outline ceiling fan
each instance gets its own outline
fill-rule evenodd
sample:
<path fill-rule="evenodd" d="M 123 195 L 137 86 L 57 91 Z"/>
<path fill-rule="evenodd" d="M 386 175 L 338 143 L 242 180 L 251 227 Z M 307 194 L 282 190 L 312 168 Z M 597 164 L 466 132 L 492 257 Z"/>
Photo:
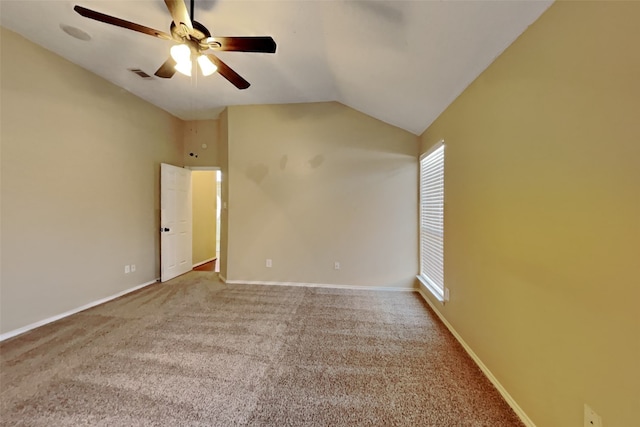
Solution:
<path fill-rule="evenodd" d="M 131 22 L 95 11 L 77 5 L 73 8 L 81 16 L 116 26 L 128 29 L 177 43 L 170 49 L 170 56 L 154 74 L 162 78 L 171 78 L 178 71 L 190 77 L 194 66 L 191 58 L 195 57 L 202 74 L 207 76 L 212 74 L 216 71 L 239 89 L 247 89 L 251 84 L 243 78 L 215 55 L 206 51 L 227 51 L 275 53 L 276 49 L 276 44 L 272 37 L 266 36 L 231 37 L 212 37 L 209 31 L 205 26 L 194 20 L 194 0 L 191 0 L 191 16 L 188 12 L 184 0 L 164 0 L 173 20 L 170 27 L 170 34 Z"/>

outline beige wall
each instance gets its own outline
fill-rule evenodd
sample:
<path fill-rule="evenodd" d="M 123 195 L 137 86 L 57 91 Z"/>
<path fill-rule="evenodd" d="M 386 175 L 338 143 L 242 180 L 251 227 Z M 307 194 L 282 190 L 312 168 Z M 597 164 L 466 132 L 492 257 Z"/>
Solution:
<path fill-rule="evenodd" d="M 64 312 L 157 278 L 159 274 L 159 162 L 180 164 L 182 157 L 182 122 L 121 89 L 3 28 L 1 34 L 1 186 L 2 209 L 1 240 L 1 332 L 7 332 Z M 124 275 L 124 264 L 136 264 L 136 272 Z"/>
<path fill-rule="evenodd" d="M 226 109 L 220 114 L 219 121 L 219 153 L 221 180 L 220 196 L 222 205 L 220 217 L 220 242 L 219 265 L 220 275 L 223 279 L 227 277 L 228 231 L 228 211 L 227 207 L 229 186 L 228 151 L 229 141 L 228 116 L 228 110 Z"/>
<path fill-rule="evenodd" d="M 538 427 L 581 426 L 585 401 L 602 416 L 606 427 L 638 426 L 638 405 L 640 401 L 640 90 L 640 3 L 604 2 L 556 3 L 458 98 L 422 136 L 422 152 L 442 138 L 446 143 L 445 180 L 445 282 L 451 292 L 451 302 L 439 309 Z"/>
<path fill-rule="evenodd" d="M 216 171 L 211 171 L 207 170 L 201 171 L 192 171 L 192 201 L 193 233 L 192 244 L 193 264 L 195 265 L 216 257 L 216 226 L 217 190 Z"/>
<path fill-rule="evenodd" d="M 192 178 L 193 188 L 193 225 L 194 229 L 192 245 L 193 249 L 193 261 L 194 265 L 216 256 L 215 246 L 216 224 L 216 199 L 217 193 L 215 177 L 215 171 L 194 171 L 192 177 L 199 174 L 199 178 Z M 187 167 L 220 167 L 221 163 L 220 152 L 220 129 L 219 120 L 184 121 L 183 142 L 184 146 L 183 165 Z M 213 220 L 208 219 L 213 211 Z"/>
<path fill-rule="evenodd" d="M 198 121 L 188 121 L 184 122 L 184 135 L 183 139 L 184 147 L 184 156 L 183 163 L 185 166 L 198 167 L 220 166 L 219 153 L 219 120 L 200 120 Z M 207 146 L 203 149 L 203 144 Z"/>
<path fill-rule="evenodd" d="M 389 287 L 412 287 L 417 269 L 417 137 L 337 103 L 228 107 L 228 255 L 227 280 L 291 282 Z M 273 259 L 273 268 L 265 268 L 266 258 Z M 334 261 L 341 262 L 341 270 L 334 270 Z"/>

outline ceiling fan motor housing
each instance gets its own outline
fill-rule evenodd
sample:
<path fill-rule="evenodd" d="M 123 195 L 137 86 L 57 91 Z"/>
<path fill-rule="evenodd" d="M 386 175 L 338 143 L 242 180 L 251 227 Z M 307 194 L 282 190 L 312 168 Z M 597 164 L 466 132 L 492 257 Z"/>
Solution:
<path fill-rule="evenodd" d="M 205 50 L 214 47 L 211 42 L 206 42 L 207 39 L 211 38 L 211 34 L 205 26 L 196 21 L 192 21 L 193 30 L 189 30 L 185 27 L 181 28 L 177 27 L 173 21 L 171 24 L 170 30 L 174 40 L 180 43 L 184 43 L 190 46 L 196 53 L 203 49 Z M 219 43 L 215 42 L 218 46 L 219 47 Z"/>

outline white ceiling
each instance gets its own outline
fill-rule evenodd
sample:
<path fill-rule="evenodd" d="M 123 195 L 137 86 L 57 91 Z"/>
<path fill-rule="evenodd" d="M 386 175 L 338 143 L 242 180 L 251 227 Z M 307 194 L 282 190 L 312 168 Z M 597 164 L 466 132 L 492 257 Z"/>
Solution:
<path fill-rule="evenodd" d="M 186 77 L 178 73 L 171 79 L 144 80 L 126 69 L 139 68 L 152 75 L 167 58 L 171 42 L 84 18 L 72 11 L 75 4 L 168 33 L 171 19 L 163 0 L 107 1 L 82 0 L 72 1 L 0 0 L 0 21 L 3 26 L 93 72 L 184 120 L 215 118 L 224 107 L 230 105 L 291 103 L 337 101 L 378 119 L 420 135 L 470 83 L 550 5 L 552 1 L 419 1 L 350 1 L 290 0 L 286 1 L 196 0 L 195 20 L 205 25 L 214 36 L 232 36 L 271 35 L 277 43 L 277 54 L 218 52 L 218 56 L 252 84 L 250 88 L 240 91 L 219 75 Z M 76 27 L 92 35 L 89 42 L 73 38 L 61 30 L 61 24 Z"/>

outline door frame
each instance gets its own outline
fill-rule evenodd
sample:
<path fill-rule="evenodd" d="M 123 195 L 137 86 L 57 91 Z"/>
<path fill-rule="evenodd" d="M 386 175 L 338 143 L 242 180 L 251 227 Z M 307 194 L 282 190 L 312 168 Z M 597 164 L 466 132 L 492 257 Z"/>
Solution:
<path fill-rule="evenodd" d="M 227 241 L 223 242 L 223 233 L 221 233 L 220 228 L 222 225 L 222 212 L 219 221 L 216 217 L 217 229 L 220 234 L 220 246 L 219 250 L 217 254 L 218 258 L 216 261 L 217 265 L 220 266 L 222 256 L 222 252 L 221 248 Z M 188 169 L 192 171 L 216 171 L 222 174 L 222 168 L 218 166 L 185 166 L 185 169 Z M 223 204 L 221 190 L 221 188 L 219 193 L 217 193 L 217 197 L 220 199 L 220 203 Z M 220 206 L 220 210 L 224 209 L 224 206 Z M 217 187 L 217 180 L 216 185 Z"/>

